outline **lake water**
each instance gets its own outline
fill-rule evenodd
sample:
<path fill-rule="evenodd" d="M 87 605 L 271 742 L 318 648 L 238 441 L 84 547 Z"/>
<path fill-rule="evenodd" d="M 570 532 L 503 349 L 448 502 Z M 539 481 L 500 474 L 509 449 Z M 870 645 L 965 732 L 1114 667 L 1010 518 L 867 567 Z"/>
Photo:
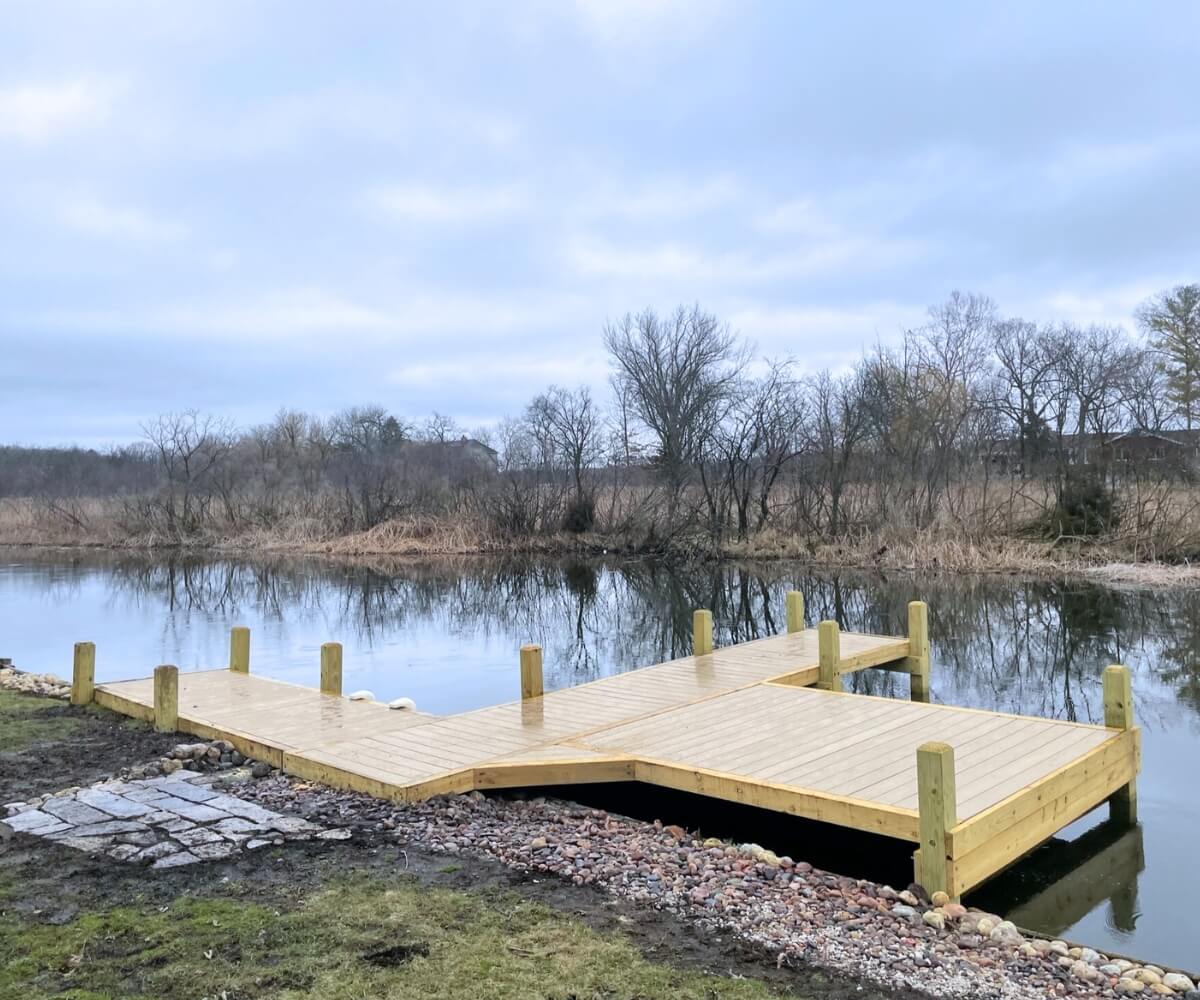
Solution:
<path fill-rule="evenodd" d="M 561 688 L 690 652 L 691 609 L 708 606 L 714 612 L 718 645 L 774 633 L 783 627 L 784 593 L 803 590 L 810 622 L 833 617 L 849 630 L 904 634 L 907 602 L 917 596 L 929 602 L 934 701 L 1077 721 L 1102 722 L 1101 671 L 1112 661 L 1130 666 L 1145 755 L 1139 785 L 1140 826 L 1133 831 L 1113 828 L 1100 808 L 968 900 L 1003 912 L 1020 924 L 1112 951 L 1193 969 L 1200 964 L 1200 864 L 1196 863 L 1200 821 L 1200 591 L 1113 589 L 1088 583 L 942 575 L 816 574 L 788 564 L 676 568 L 645 561 L 598 563 L 456 561 L 348 566 L 317 560 L 150 559 L 109 553 L 0 552 L 0 653 L 24 669 L 69 675 L 73 641 L 95 641 L 99 681 L 145 676 L 160 662 L 195 670 L 227 664 L 229 626 L 242 623 L 252 629 L 251 671 L 315 687 L 320 643 L 336 639 L 345 645 L 345 691 L 367 687 L 383 700 L 408 695 L 424 711 L 449 714 L 518 697 L 518 646 L 531 641 L 544 645 L 547 689 Z M 853 874 L 900 879 L 895 852 L 855 847 L 856 856 L 842 862 Z M 907 677 L 870 671 L 847 678 L 848 689 L 907 698 Z M 782 844 L 789 854 L 814 860 L 802 845 Z"/>

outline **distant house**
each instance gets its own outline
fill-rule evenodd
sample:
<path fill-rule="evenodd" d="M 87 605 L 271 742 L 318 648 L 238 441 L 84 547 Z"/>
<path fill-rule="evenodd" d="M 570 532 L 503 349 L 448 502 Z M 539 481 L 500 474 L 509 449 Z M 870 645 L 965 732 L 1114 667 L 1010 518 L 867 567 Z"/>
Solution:
<path fill-rule="evenodd" d="M 1136 428 L 1108 436 L 1092 434 L 1065 434 L 1060 440 L 1052 439 L 1038 442 L 1039 449 L 1029 442 L 1023 461 L 1020 440 L 1014 436 L 990 441 L 982 458 L 995 473 L 1006 474 L 1020 473 L 1024 465 L 1030 473 L 1036 468 L 1055 465 L 1060 449 L 1065 465 L 1072 468 L 1089 467 L 1117 472 L 1126 469 L 1157 467 L 1181 475 L 1190 475 L 1200 471 L 1200 430 L 1168 430 L 1154 431 Z"/>
<path fill-rule="evenodd" d="M 406 441 L 403 446 L 403 453 L 406 459 L 413 464 L 425 466 L 454 478 L 479 472 L 496 473 L 499 469 L 499 457 L 498 452 L 482 442 L 464 435 L 460 439 L 440 441 Z"/>

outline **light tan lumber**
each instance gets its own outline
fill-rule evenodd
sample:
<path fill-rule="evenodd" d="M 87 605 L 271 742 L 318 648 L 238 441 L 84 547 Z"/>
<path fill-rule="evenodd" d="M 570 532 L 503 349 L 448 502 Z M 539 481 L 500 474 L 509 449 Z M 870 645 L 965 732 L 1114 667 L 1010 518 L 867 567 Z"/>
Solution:
<path fill-rule="evenodd" d="M 696 609 L 693 614 L 693 651 L 695 656 L 703 656 L 713 653 L 713 620 L 711 611 L 706 609 Z"/>
<path fill-rule="evenodd" d="M 94 700 L 95 688 L 94 678 L 95 668 L 95 645 L 90 642 L 79 642 L 74 645 L 72 680 L 70 703 L 78 706 L 90 704 Z"/>
<path fill-rule="evenodd" d="M 905 663 L 906 668 L 910 676 L 910 697 L 912 701 L 928 703 L 930 699 L 931 661 L 928 628 L 928 607 L 924 601 L 913 601 L 908 604 L 908 628 L 910 651 Z"/>
<path fill-rule="evenodd" d="M 799 591 L 788 591 L 786 598 L 786 627 L 788 633 L 797 633 L 803 631 L 805 627 L 805 606 L 803 594 Z"/>
<path fill-rule="evenodd" d="M 234 626 L 230 632 L 230 647 L 229 670 L 244 674 L 249 673 L 250 651 L 250 631 L 248 627 L 242 626 Z"/>
<path fill-rule="evenodd" d="M 820 623 L 818 629 L 819 659 L 818 688 L 827 691 L 841 690 L 840 665 L 841 661 L 840 644 L 840 630 L 836 621 L 826 620 Z"/>
<path fill-rule="evenodd" d="M 324 694 L 338 696 L 342 695 L 343 685 L 343 650 L 341 644 L 336 642 L 328 642 L 321 645 L 320 658 L 320 691 Z"/>
<path fill-rule="evenodd" d="M 1134 727 L 1134 715 L 1131 676 L 1128 668 L 1122 665 L 1109 665 L 1103 673 L 1103 690 L 1105 721 L 1106 727 L 1126 731 Z M 1136 779 L 1132 775 L 1130 781 L 1109 798 L 1110 814 L 1113 820 L 1130 826 L 1137 822 L 1137 802 Z"/>
<path fill-rule="evenodd" d="M 520 654 L 521 700 L 526 700 L 543 697 L 543 670 L 542 649 L 540 645 L 530 644 L 521 647 Z"/>
<path fill-rule="evenodd" d="M 949 832 L 957 823 L 957 805 L 953 748 L 945 743 L 929 742 L 917 749 L 918 810 L 920 833 L 920 852 L 916 867 L 915 880 L 931 895 L 939 890 L 953 895 L 949 865 Z"/>
<path fill-rule="evenodd" d="M 178 729 L 179 693 L 178 668 L 173 665 L 159 665 L 154 672 L 154 729 L 160 732 L 174 732 Z"/>

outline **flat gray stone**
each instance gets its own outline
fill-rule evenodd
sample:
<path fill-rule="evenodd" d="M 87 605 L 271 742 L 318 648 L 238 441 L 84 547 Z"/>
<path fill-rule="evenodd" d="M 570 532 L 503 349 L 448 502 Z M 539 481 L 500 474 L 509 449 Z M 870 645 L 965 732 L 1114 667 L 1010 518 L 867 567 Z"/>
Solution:
<path fill-rule="evenodd" d="M 148 804 L 152 804 L 165 797 L 162 791 L 158 787 L 138 786 L 132 786 L 125 790 L 122 794 L 124 798 L 134 801 Z"/>
<path fill-rule="evenodd" d="M 107 855 L 115 860 L 124 862 L 131 860 L 139 854 L 142 849 L 138 846 L 133 844 L 121 843 L 112 847 L 107 851 Z"/>
<path fill-rule="evenodd" d="M 249 851 L 257 850 L 271 845 L 273 841 L 260 838 L 252 838 L 245 845 L 245 849 Z"/>
<path fill-rule="evenodd" d="M 72 828 L 69 835 L 79 837 L 111 837 L 116 835 L 148 830 L 143 824 L 127 820 L 107 820 L 103 822 L 83 825 Z M 54 834 L 51 839 L 62 840 L 66 834 Z"/>
<path fill-rule="evenodd" d="M 14 814 L 6 818 L 4 822 L 16 832 L 41 833 L 42 829 L 50 827 L 62 828 L 66 825 L 58 817 L 42 811 L 34 809 Z"/>
<path fill-rule="evenodd" d="M 157 860 L 168 856 L 177 853 L 180 849 L 178 845 L 170 841 L 163 841 L 147 847 L 137 853 L 136 857 L 138 861 Z"/>
<path fill-rule="evenodd" d="M 154 825 L 163 824 L 180 821 L 180 818 L 174 814 L 166 811 L 156 810 L 141 817 L 141 821 L 149 825 Z"/>
<path fill-rule="evenodd" d="M 153 863 L 152 868 L 157 869 L 171 868 L 198 862 L 200 859 L 193 854 L 187 851 L 177 851 L 179 852 L 161 858 Z"/>
<path fill-rule="evenodd" d="M 275 814 L 271 818 L 270 825 L 277 831 L 287 834 L 305 834 L 319 831 L 319 827 L 299 817 Z"/>
<path fill-rule="evenodd" d="M 218 808 L 233 816 L 261 823 L 269 823 L 280 815 L 251 802 L 226 794 L 213 796 L 206 804 L 214 808 Z"/>
<path fill-rule="evenodd" d="M 347 828 L 337 828 L 333 829 L 328 829 L 316 834 L 316 839 L 327 841 L 342 841 L 350 839 L 352 835 L 352 831 Z"/>
<path fill-rule="evenodd" d="M 105 850 L 112 845 L 112 839 L 108 837 L 75 837 L 69 836 L 55 840 L 59 844 L 88 853 L 97 853 Z"/>
<path fill-rule="evenodd" d="M 176 841 L 189 847 L 206 844 L 221 842 L 223 839 L 221 835 L 210 829 L 199 827 L 173 835 Z"/>
<path fill-rule="evenodd" d="M 136 831 L 127 833 L 120 835 L 116 838 L 120 843 L 130 845 L 135 845 L 140 848 L 157 843 L 159 838 L 155 831 L 148 829 L 141 831 Z"/>
<path fill-rule="evenodd" d="M 50 814 L 64 822 L 79 826 L 107 821 L 112 818 L 103 812 L 88 805 L 77 801 L 73 798 L 50 798 L 42 805 L 42 811 Z"/>
<path fill-rule="evenodd" d="M 77 800 L 102 811 L 112 817 L 125 819 L 144 816 L 154 811 L 149 805 L 129 799 L 117 794 L 96 788 L 82 790 L 76 795 Z"/>
<path fill-rule="evenodd" d="M 239 843 L 257 834 L 267 832 L 270 828 L 265 825 L 257 823 L 238 817 L 234 817 L 217 823 L 208 829 L 219 833 L 226 838 Z"/>
<path fill-rule="evenodd" d="M 193 846 L 190 850 L 194 855 L 202 860 L 220 860 L 230 857 L 238 850 L 237 846 L 226 841 L 215 843 L 210 843 Z"/>
<path fill-rule="evenodd" d="M 195 825 L 192 821 L 178 817 L 175 817 L 171 814 L 173 818 L 169 821 L 157 824 L 159 829 L 171 834 L 176 834 L 184 831 L 193 829 Z"/>
<path fill-rule="evenodd" d="M 158 785 L 161 793 L 196 803 L 203 803 L 218 797 L 216 793 L 202 786 L 198 786 L 184 781 L 175 780 Z"/>
<path fill-rule="evenodd" d="M 172 812 L 181 817 L 195 822 L 204 823 L 229 818 L 229 814 L 204 804 L 195 803 L 182 799 L 169 796 L 164 796 L 161 800 L 155 803 L 156 808 Z"/>

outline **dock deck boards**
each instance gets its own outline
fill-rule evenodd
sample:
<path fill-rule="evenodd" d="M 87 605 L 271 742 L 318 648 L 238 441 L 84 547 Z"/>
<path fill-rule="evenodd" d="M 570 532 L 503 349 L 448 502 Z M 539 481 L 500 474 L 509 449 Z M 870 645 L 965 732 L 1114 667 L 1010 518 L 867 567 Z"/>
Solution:
<path fill-rule="evenodd" d="M 818 630 L 806 629 L 661 663 L 529 699 L 444 717 L 390 709 L 232 670 L 180 673 L 178 727 L 197 736 L 228 739 L 241 750 L 300 776 L 403 801 L 479 788 L 637 780 L 763 807 L 920 842 L 916 749 L 934 739 L 953 746 L 957 761 L 957 823 L 946 839 L 952 896 L 968 890 L 1133 780 L 1138 767 L 1137 731 L 818 690 Z M 909 639 L 841 633 L 839 672 L 882 666 L 901 669 L 910 649 Z M 96 701 L 129 715 L 153 719 L 153 681 L 145 679 L 96 685 Z"/>

